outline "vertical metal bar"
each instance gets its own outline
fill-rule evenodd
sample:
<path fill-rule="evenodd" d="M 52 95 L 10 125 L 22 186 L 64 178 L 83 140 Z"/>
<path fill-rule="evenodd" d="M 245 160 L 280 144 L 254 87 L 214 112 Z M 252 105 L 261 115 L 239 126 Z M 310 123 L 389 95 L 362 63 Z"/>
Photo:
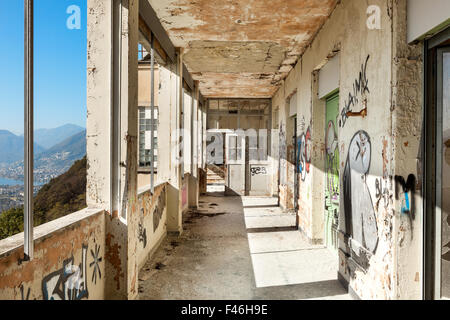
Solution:
<path fill-rule="evenodd" d="M 443 49 L 439 49 L 437 52 L 437 81 L 436 126 L 436 192 L 435 225 L 435 271 L 434 299 L 438 300 L 442 299 L 442 285 L 441 281 L 442 271 L 441 263 L 442 251 L 442 183 L 443 177 L 442 175 L 443 165 L 442 161 L 443 157 L 443 94 L 443 70 Z"/>
<path fill-rule="evenodd" d="M 33 242 L 33 170 L 33 164 L 34 118 L 33 112 L 34 90 L 34 58 L 33 54 L 34 50 L 34 25 L 33 12 L 34 5 L 33 0 L 25 0 L 24 6 L 25 10 L 24 15 L 25 24 L 24 29 L 24 80 L 24 128 L 25 132 L 24 137 L 24 197 L 24 248 L 25 260 L 32 260 L 34 251 Z"/>
<path fill-rule="evenodd" d="M 112 154 L 111 169 L 111 215 L 113 216 L 117 215 L 126 218 L 125 213 L 120 211 L 121 167 L 120 168 L 121 150 L 121 93 L 122 87 L 121 83 L 122 65 L 122 0 L 113 0 L 113 32 L 112 39 L 113 43 L 112 54 L 112 77 L 113 93 L 112 106 L 111 129 L 111 150 Z"/>
<path fill-rule="evenodd" d="M 154 37 L 152 32 L 151 37 L 151 53 L 150 51 L 151 57 L 151 153 L 151 192 L 153 195 L 154 191 L 154 137 L 154 126 L 155 98 L 155 87 L 155 81 L 154 66 L 155 62 L 154 49 Z"/>

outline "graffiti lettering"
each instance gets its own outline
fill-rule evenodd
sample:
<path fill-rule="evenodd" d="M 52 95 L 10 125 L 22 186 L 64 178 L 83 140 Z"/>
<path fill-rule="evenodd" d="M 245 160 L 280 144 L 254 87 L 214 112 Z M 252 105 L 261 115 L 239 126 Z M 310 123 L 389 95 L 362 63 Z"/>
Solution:
<path fill-rule="evenodd" d="M 368 55 L 365 62 L 361 67 L 361 71 L 359 73 L 359 77 L 355 81 L 353 85 L 353 92 L 348 93 L 348 98 L 345 102 L 345 105 L 341 113 L 340 127 L 344 127 L 348 118 L 354 116 L 358 116 L 367 117 L 367 100 L 365 97 L 366 94 L 370 93 L 369 86 L 368 87 L 369 82 L 367 78 L 367 67 L 370 55 Z M 362 103 L 364 106 L 360 112 L 353 112 L 351 108 L 358 105 L 360 101 L 360 96 L 363 98 Z"/>
<path fill-rule="evenodd" d="M 267 172 L 266 167 L 252 167 L 251 170 L 251 174 L 252 176 L 259 175 L 267 175 Z"/>
<path fill-rule="evenodd" d="M 383 181 L 380 177 L 380 179 L 376 179 L 375 183 L 376 195 L 376 199 L 377 199 L 375 207 L 376 207 L 376 211 L 378 211 L 381 200 L 384 200 L 384 207 L 387 208 L 389 203 L 389 191 L 386 185 L 388 183 L 385 183 L 383 188 Z"/>

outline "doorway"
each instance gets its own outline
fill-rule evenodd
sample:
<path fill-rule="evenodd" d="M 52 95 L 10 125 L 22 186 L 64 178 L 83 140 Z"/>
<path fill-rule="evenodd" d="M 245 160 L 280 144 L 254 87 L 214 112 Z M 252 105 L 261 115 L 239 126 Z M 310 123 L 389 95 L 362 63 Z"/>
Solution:
<path fill-rule="evenodd" d="M 338 240 L 339 210 L 340 196 L 339 157 L 340 159 L 338 141 L 337 121 L 339 114 L 339 94 L 335 93 L 326 99 L 326 111 L 325 134 L 326 146 L 325 169 L 325 177 L 326 181 L 325 186 L 325 208 L 324 212 L 325 230 L 325 240 L 326 246 L 336 252 L 337 252 Z"/>

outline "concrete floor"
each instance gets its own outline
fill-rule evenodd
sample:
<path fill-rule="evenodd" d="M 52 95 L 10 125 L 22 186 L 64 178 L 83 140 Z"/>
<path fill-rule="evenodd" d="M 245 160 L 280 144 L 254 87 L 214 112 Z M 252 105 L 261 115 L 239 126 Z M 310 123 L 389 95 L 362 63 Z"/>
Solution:
<path fill-rule="evenodd" d="M 200 199 L 201 203 L 198 210 L 187 213 L 184 218 L 184 234 L 178 238 L 168 237 L 153 256 L 140 271 L 139 290 L 139 299 L 174 299 L 178 300 L 193 299 L 233 300 L 284 299 L 351 299 L 337 280 L 338 258 L 323 246 L 311 246 L 295 228 L 295 215 L 283 212 L 277 206 L 277 199 L 271 198 L 239 197 L 222 197 L 218 192 Z"/>

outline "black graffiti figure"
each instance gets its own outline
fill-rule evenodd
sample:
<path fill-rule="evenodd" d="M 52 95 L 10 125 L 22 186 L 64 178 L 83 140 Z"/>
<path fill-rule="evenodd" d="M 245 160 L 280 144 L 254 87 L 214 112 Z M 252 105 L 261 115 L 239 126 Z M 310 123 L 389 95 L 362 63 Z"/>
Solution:
<path fill-rule="evenodd" d="M 370 193 L 366 181 L 366 176 L 370 168 L 371 156 L 371 144 L 369 135 L 364 131 L 358 131 L 351 141 L 346 162 L 343 180 L 344 192 L 344 202 L 346 230 L 353 240 L 374 254 L 378 243 L 378 233 L 376 217 Z"/>
<path fill-rule="evenodd" d="M 414 196 L 416 184 L 416 177 L 412 174 L 410 174 L 405 182 L 405 179 L 401 176 L 396 176 L 395 179 L 397 185 L 400 185 L 404 194 L 404 200 L 402 203 L 402 207 L 401 209 L 402 213 L 407 214 L 414 214 Z M 396 196 L 397 200 L 399 198 L 398 193 L 398 187 L 396 190 Z M 408 194 L 411 193 L 411 196 Z"/>
<path fill-rule="evenodd" d="M 143 243 L 143 247 L 146 248 L 147 242 L 147 234 L 146 230 L 140 222 L 138 228 L 139 226 L 138 237 L 139 241 Z"/>

